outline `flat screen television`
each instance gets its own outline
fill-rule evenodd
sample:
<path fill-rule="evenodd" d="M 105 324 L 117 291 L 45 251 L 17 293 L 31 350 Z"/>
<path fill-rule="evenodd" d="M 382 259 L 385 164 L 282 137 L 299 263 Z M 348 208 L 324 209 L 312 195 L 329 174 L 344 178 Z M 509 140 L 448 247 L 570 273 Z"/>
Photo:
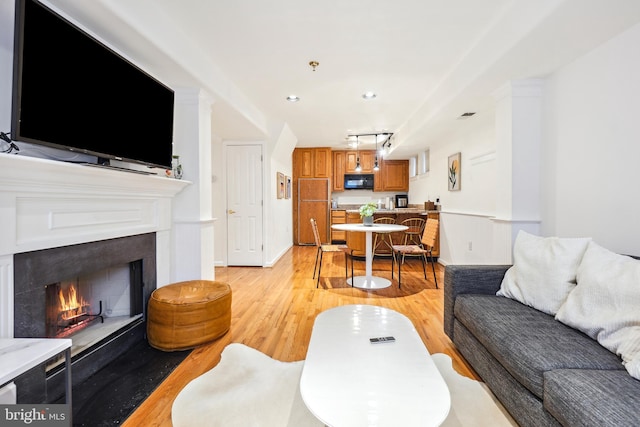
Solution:
<path fill-rule="evenodd" d="M 174 109 L 174 92 L 130 62 L 40 3 L 33 0 L 16 0 L 12 120 L 11 139 L 97 156 L 98 163 L 113 159 L 156 167 L 171 168 Z"/>

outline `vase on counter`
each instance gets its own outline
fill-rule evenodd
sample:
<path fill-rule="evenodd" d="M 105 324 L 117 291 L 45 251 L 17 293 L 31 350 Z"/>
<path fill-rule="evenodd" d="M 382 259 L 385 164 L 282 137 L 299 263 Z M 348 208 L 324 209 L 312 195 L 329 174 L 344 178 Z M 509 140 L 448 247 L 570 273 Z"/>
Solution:
<path fill-rule="evenodd" d="M 376 210 L 376 205 L 374 202 L 370 202 L 364 205 L 359 208 L 359 212 L 365 226 L 373 226 L 373 215 Z"/>

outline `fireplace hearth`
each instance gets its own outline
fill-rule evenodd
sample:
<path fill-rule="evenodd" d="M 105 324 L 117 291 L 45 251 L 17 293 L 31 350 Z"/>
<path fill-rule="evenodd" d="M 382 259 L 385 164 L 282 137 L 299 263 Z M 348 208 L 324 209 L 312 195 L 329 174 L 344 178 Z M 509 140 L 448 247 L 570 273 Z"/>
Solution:
<path fill-rule="evenodd" d="M 114 359 L 145 338 L 146 303 L 156 286 L 156 233 L 143 234 L 19 254 L 14 255 L 14 337 L 65 337 L 73 339 L 72 354 L 72 376 L 74 385 L 83 381 Z M 52 402 L 64 394 L 64 366 L 55 362 L 44 365 L 18 381 L 18 402 Z M 110 287 L 101 282 L 110 281 L 99 277 L 107 275 L 117 283 Z"/>

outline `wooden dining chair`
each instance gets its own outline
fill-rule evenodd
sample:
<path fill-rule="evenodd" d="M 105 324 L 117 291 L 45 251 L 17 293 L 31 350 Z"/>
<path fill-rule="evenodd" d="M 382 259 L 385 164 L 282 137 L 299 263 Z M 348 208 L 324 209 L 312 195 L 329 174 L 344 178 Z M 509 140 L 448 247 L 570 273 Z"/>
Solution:
<path fill-rule="evenodd" d="M 322 262 L 324 253 L 334 253 L 341 252 L 345 254 L 345 279 L 347 276 L 347 245 L 322 244 L 319 233 L 316 220 L 312 217 L 310 220 L 314 236 L 315 244 L 317 248 L 316 257 L 314 265 L 314 269 L 313 278 L 316 278 L 316 269 L 318 274 L 316 286 L 318 289 L 321 272 Z M 352 276 L 353 274 L 353 260 L 352 262 Z"/>
<path fill-rule="evenodd" d="M 402 262 L 400 259 L 396 259 L 396 254 L 398 257 L 402 254 L 404 260 L 404 255 L 416 255 L 421 256 L 425 281 L 426 279 L 426 267 L 427 257 L 429 257 L 431 262 L 436 289 L 438 287 L 435 269 L 435 265 L 432 251 L 435 245 L 439 229 L 439 220 L 435 219 L 428 219 L 421 238 L 420 245 L 416 244 L 408 245 L 393 245 L 392 270 L 392 278 L 393 280 L 394 268 L 394 263 L 397 262 L 398 266 L 398 286 L 401 287 L 401 268 Z"/>
<path fill-rule="evenodd" d="M 421 238 L 423 234 L 425 227 L 426 220 L 419 217 L 415 217 L 404 220 L 400 224 L 408 227 L 404 232 L 404 239 L 403 244 L 404 246 L 415 245 L 421 246 Z M 403 264 L 405 259 L 405 254 L 403 254 L 402 260 Z"/>
<path fill-rule="evenodd" d="M 391 233 L 375 233 L 374 231 L 373 236 L 374 237 L 372 250 L 374 259 L 377 254 L 379 255 L 379 249 L 384 248 L 389 250 L 389 255 L 392 255 L 392 247 L 393 243 Z M 374 224 L 395 224 L 397 220 L 393 217 L 381 217 L 374 220 Z"/>

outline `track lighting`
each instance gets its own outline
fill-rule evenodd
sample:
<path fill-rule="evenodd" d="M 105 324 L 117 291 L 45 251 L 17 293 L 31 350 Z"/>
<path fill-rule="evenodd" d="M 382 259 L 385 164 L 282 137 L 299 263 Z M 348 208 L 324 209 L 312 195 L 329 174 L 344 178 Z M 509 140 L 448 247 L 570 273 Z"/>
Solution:
<path fill-rule="evenodd" d="M 392 146 L 390 140 L 394 133 L 386 132 L 381 133 L 355 134 L 347 135 L 347 140 L 351 140 L 351 138 L 355 137 L 356 155 L 356 164 L 355 171 L 359 173 L 362 169 L 360 161 L 359 152 L 359 136 L 373 136 L 375 139 L 375 145 L 376 149 L 373 170 L 378 172 L 380 168 L 380 163 L 379 159 L 385 154 L 388 153 L 388 149 Z M 378 151 L 378 147 L 379 137 L 384 141 L 381 146 L 380 151 Z"/>

